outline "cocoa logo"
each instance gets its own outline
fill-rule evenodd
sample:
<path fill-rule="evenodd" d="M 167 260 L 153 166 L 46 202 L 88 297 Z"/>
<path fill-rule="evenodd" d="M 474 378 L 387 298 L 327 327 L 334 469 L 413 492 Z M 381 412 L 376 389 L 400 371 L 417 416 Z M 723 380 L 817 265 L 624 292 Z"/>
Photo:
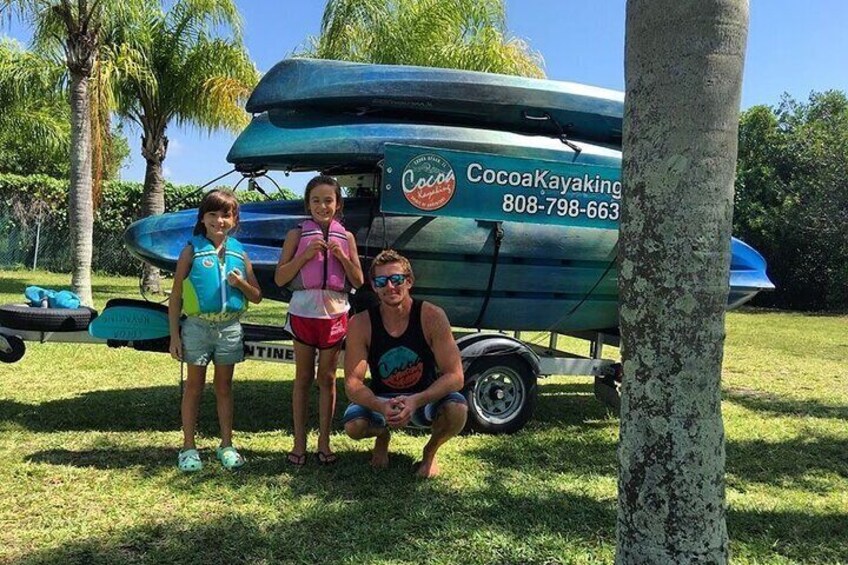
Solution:
<path fill-rule="evenodd" d="M 381 357 L 378 364 L 379 377 L 386 386 L 398 390 L 410 388 L 422 378 L 424 369 L 423 362 L 418 354 L 403 346 L 399 346 L 385 352 Z"/>
<path fill-rule="evenodd" d="M 412 159 L 403 170 L 401 180 L 403 191 L 406 198 L 414 207 L 424 211 L 431 211 L 440 209 L 450 201 L 455 192 L 456 186 L 456 179 L 453 169 L 445 159 L 435 154 L 422 154 Z"/>

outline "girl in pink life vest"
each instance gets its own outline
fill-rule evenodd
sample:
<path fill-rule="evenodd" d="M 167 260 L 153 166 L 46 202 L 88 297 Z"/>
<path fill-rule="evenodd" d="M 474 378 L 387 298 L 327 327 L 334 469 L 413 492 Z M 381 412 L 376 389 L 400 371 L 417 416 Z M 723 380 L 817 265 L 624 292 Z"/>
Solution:
<path fill-rule="evenodd" d="M 309 393 L 313 380 L 317 379 L 319 390 L 319 431 L 317 459 L 320 464 L 333 464 L 337 458 L 328 445 L 336 398 L 335 378 L 340 347 L 347 331 L 348 291 L 363 285 L 364 279 L 354 238 L 338 221 L 343 207 L 340 185 L 333 177 L 319 175 L 308 182 L 304 195 L 305 209 L 312 217 L 287 233 L 275 274 L 275 283 L 280 286 L 288 284 L 293 291 L 285 328 L 294 336 L 296 374 L 293 395 L 294 448 L 286 455 L 289 463 L 301 467 L 306 461 L 306 426 L 308 418 Z M 315 365 L 316 349 L 318 353 L 317 373 Z"/>

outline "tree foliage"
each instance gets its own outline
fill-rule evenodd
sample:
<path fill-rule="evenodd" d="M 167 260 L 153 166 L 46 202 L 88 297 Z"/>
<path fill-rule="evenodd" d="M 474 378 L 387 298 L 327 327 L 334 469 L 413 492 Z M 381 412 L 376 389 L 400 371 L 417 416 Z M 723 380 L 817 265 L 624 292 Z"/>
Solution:
<path fill-rule="evenodd" d="M 91 281 L 91 268 L 93 221 L 93 210 L 97 202 L 104 156 L 109 156 L 102 143 L 109 130 L 108 111 L 98 105 L 107 99 L 108 91 L 100 80 L 104 75 L 100 71 L 100 48 L 110 29 L 121 28 L 128 16 L 138 12 L 144 0 L 123 0 L 119 2 L 105 2 L 99 0 L 0 0 L 0 12 L 7 10 L 13 11 L 33 26 L 33 41 L 37 51 L 56 57 L 56 61 L 62 60 L 67 69 L 70 105 L 70 152 L 68 205 L 69 209 L 70 245 L 72 252 L 72 288 L 81 298 L 84 304 L 92 304 Z"/>
<path fill-rule="evenodd" d="M 453 68 L 535 77 L 543 77 L 541 56 L 530 49 L 524 41 L 508 34 L 503 0 L 328 0 L 323 15 L 320 34 L 310 39 L 299 56 L 373 63 Z"/>
<path fill-rule="evenodd" d="M 67 178 L 69 174 L 70 128 L 70 110 L 66 89 L 66 69 L 51 58 L 24 48 L 12 40 L 0 39 L 0 107 L 4 108 L 0 116 L 0 173 L 10 173 L 22 175 L 44 174 L 57 178 Z M 115 179 L 129 153 L 128 143 L 120 126 L 112 126 L 105 141 L 106 150 L 100 175 L 105 180 Z"/>
<path fill-rule="evenodd" d="M 66 69 L 51 58 L 39 53 L 27 50 L 11 39 L 0 39 L 0 106 L 4 110 L 0 115 L 0 172 L 19 174 L 45 174 L 58 178 L 66 178 L 69 172 L 68 154 L 70 149 L 70 110 L 66 89 Z M 129 153 L 129 147 L 121 126 L 111 126 L 105 141 L 106 151 L 101 172 L 103 180 L 115 179 Z"/>
<path fill-rule="evenodd" d="M 238 131 L 248 124 L 248 116 L 241 107 L 258 80 L 258 72 L 246 51 L 241 38 L 241 18 L 233 0 L 178 0 L 165 12 L 158 2 L 150 2 L 127 25 L 115 29 L 110 45 L 104 46 L 110 66 L 108 70 L 119 115 L 135 123 L 145 131 L 163 130 L 173 121 L 180 125 L 191 125 L 210 132 L 220 128 Z"/>
<path fill-rule="evenodd" d="M 241 36 L 241 17 L 233 0 L 175 0 L 166 11 L 159 2 L 147 1 L 145 8 L 123 26 L 116 28 L 109 45 L 103 47 L 110 66 L 107 71 L 118 115 L 136 124 L 142 130 L 141 151 L 146 163 L 142 209 L 145 216 L 163 213 L 165 209 L 163 164 L 168 148 L 167 127 L 173 122 L 210 131 L 221 128 L 237 131 L 247 125 L 248 117 L 242 106 L 260 77 L 244 46 Z M 154 291 L 159 291 L 158 270 L 151 267 L 144 279 L 144 287 Z"/>
<path fill-rule="evenodd" d="M 809 310 L 848 309 L 848 165 L 848 98 L 841 92 L 812 93 L 807 102 L 799 103 L 786 95 L 776 109 L 758 105 L 742 113 L 740 123 L 734 231 L 764 254 L 769 264 L 769 273 L 778 288 L 776 292 L 758 297 L 758 304 Z"/>
<path fill-rule="evenodd" d="M 0 172 L 9 172 L 21 174 L 45 174 L 57 177 L 65 177 L 68 173 L 68 155 L 70 143 L 70 118 L 69 107 L 62 89 L 64 69 L 50 60 L 24 49 L 13 40 L 2 39 L 0 43 L 0 106 L 3 110 L 0 114 Z"/>

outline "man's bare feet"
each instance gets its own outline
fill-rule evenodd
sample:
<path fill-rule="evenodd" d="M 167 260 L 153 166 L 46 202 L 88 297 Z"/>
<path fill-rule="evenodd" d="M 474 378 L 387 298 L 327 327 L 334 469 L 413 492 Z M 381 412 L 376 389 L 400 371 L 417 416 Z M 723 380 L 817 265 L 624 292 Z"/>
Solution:
<path fill-rule="evenodd" d="M 385 429 L 382 434 L 375 436 L 375 443 L 372 452 L 371 466 L 376 469 L 383 469 L 387 468 L 389 463 L 388 452 L 390 433 L 388 429 Z"/>
<path fill-rule="evenodd" d="M 440 470 L 435 458 L 428 460 L 423 460 L 419 463 L 417 467 L 416 474 L 418 477 L 427 479 L 435 477 L 439 474 Z"/>
<path fill-rule="evenodd" d="M 440 470 L 436 460 L 436 449 L 432 448 L 429 442 L 428 443 L 423 450 L 422 461 L 417 465 L 416 476 L 423 478 L 432 478 L 438 475 Z"/>

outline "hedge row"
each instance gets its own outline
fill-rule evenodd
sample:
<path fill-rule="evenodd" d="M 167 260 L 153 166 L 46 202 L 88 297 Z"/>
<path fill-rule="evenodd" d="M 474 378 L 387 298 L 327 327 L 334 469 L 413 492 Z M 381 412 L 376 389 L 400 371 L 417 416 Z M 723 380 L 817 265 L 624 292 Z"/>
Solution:
<path fill-rule="evenodd" d="M 67 248 L 68 232 L 67 202 L 68 181 L 41 175 L 22 176 L 0 173 L 0 266 L 31 265 L 35 254 L 35 235 L 38 230 L 38 265 L 42 268 L 65 272 L 71 269 L 69 252 Z M 129 224 L 141 217 L 142 184 L 137 182 L 109 181 L 103 185 L 101 200 L 94 216 L 94 245 L 93 268 L 98 271 L 119 274 L 137 274 L 138 266 L 128 260 L 121 243 L 123 232 Z M 198 186 L 165 183 L 166 210 L 171 211 L 197 207 L 203 195 Z M 256 192 L 239 190 L 239 200 L 243 203 L 263 200 L 265 197 Z M 286 190 L 280 197 L 289 198 L 296 196 Z"/>

